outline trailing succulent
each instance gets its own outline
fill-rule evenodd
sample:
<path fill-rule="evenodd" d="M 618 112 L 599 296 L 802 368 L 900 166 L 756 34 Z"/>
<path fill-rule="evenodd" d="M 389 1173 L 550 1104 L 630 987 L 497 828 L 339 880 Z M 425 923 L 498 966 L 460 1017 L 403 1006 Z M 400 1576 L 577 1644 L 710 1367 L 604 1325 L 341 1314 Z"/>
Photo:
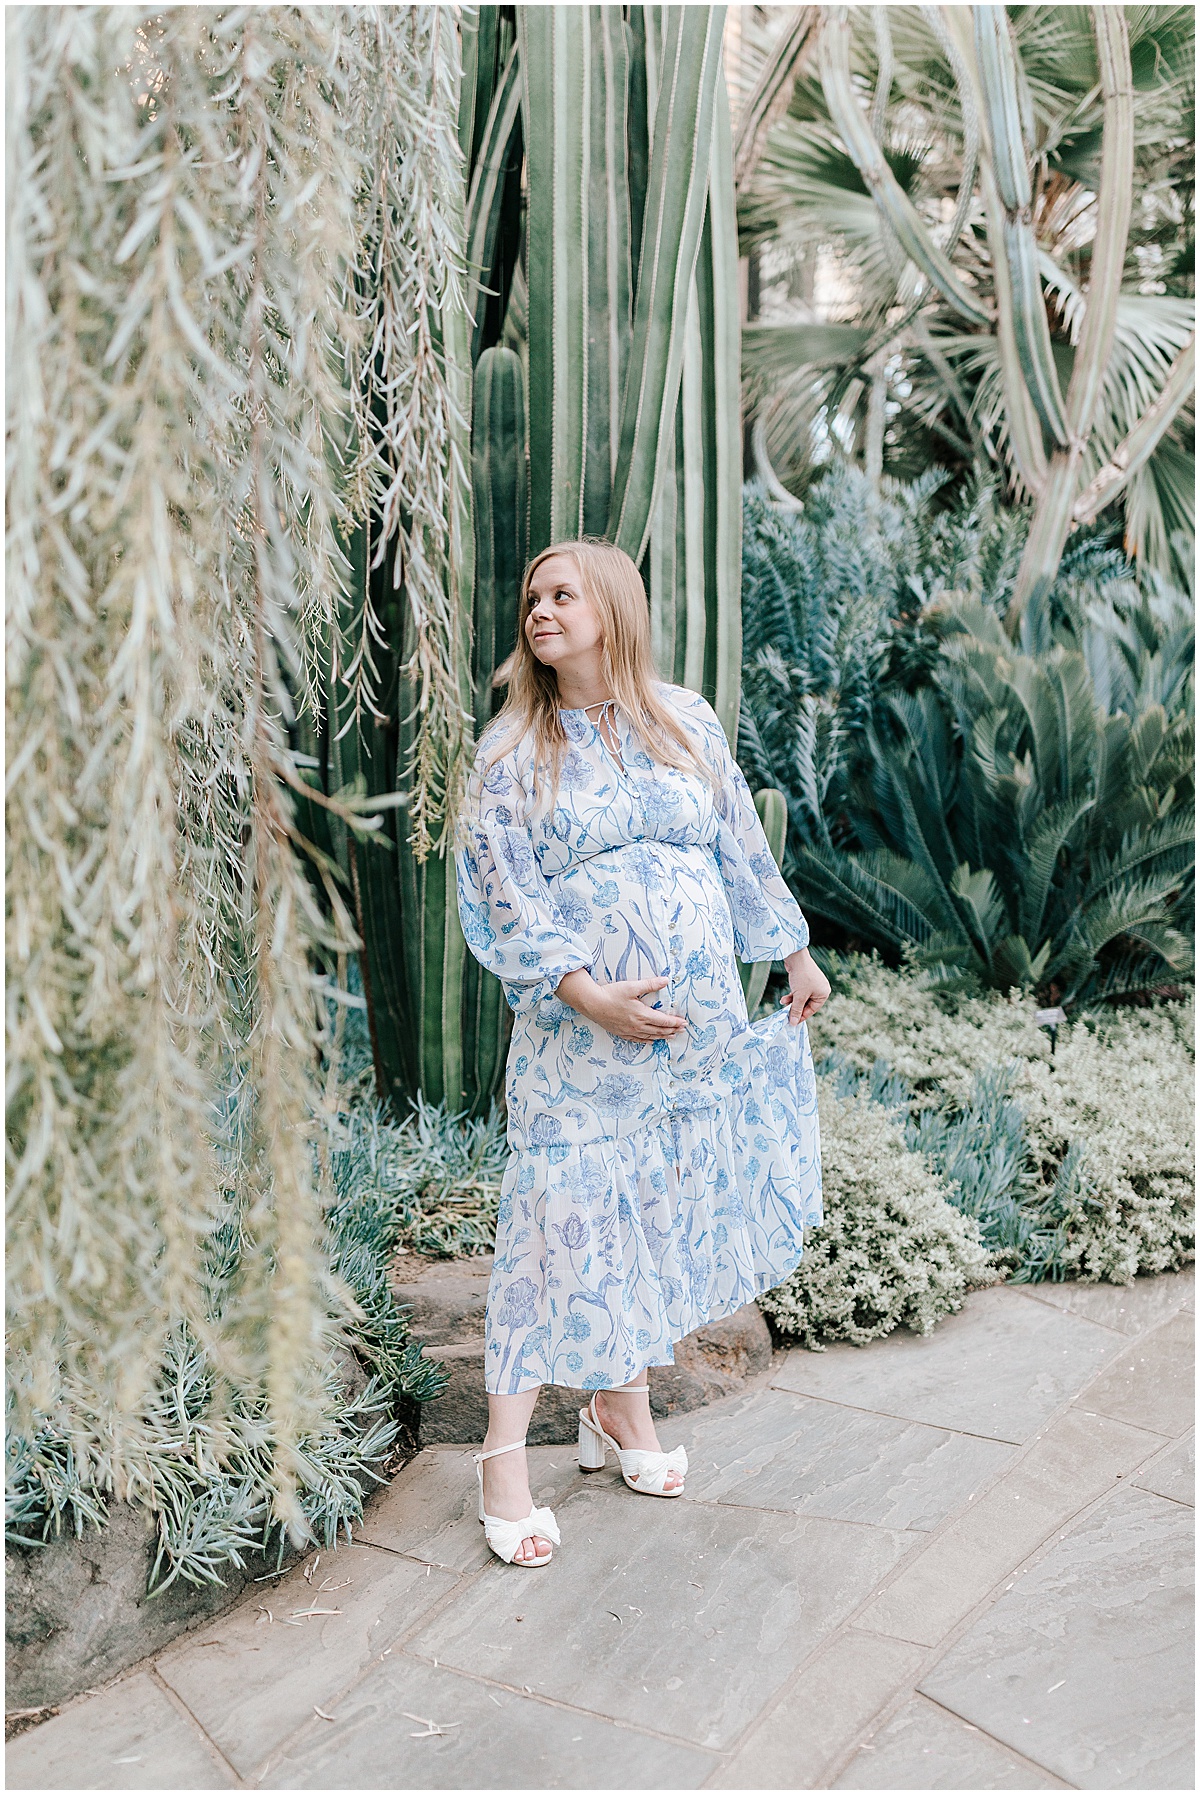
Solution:
<path fill-rule="evenodd" d="M 744 594 L 746 666 L 739 754 L 750 778 L 783 789 L 790 816 L 784 869 L 806 908 L 841 928 L 846 937 L 898 958 L 906 949 L 946 987 L 1036 990 L 1047 1002 L 1080 1005 L 1175 984 L 1193 970 L 1188 930 L 1194 865 L 1193 619 L 1189 601 L 1152 577 L 1138 585 L 1122 555 L 1094 534 L 1074 543 L 1055 584 L 1024 607 L 1015 642 L 1004 627 L 1022 529 L 981 484 L 941 514 L 933 510 L 937 474 L 904 488 L 886 481 L 878 499 L 855 471 L 838 467 L 813 489 L 803 514 L 783 512 L 754 489 L 747 490 Z"/>

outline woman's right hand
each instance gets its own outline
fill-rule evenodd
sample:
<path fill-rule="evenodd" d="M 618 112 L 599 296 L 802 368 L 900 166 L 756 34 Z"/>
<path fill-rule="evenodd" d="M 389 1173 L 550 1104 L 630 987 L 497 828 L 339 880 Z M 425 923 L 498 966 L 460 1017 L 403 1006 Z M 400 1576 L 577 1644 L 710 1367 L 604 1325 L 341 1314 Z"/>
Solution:
<path fill-rule="evenodd" d="M 616 1037 L 636 1041 L 644 1041 L 673 1037 L 686 1028 L 686 1020 L 675 1013 L 653 1009 L 641 1000 L 641 994 L 657 991 L 670 982 L 665 976 L 599 983 L 585 967 L 564 975 L 556 989 L 556 996 Z"/>

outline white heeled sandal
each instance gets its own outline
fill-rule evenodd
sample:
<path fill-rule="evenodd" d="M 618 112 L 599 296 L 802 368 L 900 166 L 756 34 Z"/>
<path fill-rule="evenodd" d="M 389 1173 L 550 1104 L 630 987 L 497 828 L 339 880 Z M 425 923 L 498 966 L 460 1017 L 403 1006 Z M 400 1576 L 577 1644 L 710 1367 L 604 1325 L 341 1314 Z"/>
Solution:
<path fill-rule="evenodd" d="M 587 1408 L 579 1410 L 578 1463 L 581 1471 L 590 1472 L 604 1469 L 609 1448 L 617 1455 L 624 1483 L 635 1492 L 670 1498 L 682 1495 L 688 1463 L 686 1449 L 681 1446 L 668 1453 L 637 1449 L 622 1449 L 600 1424 L 596 1410 L 596 1399 L 594 1394 Z M 679 1474 L 680 1482 L 672 1489 L 665 1488 L 666 1477 L 672 1470 Z M 627 1393 L 648 1392 L 648 1386 L 625 1386 Z"/>
<path fill-rule="evenodd" d="M 539 1537 L 560 1545 L 561 1539 L 555 1516 L 550 1508 L 531 1506 L 529 1515 L 519 1522 L 485 1514 L 483 1486 L 483 1463 L 490 1458 L 524 1447 L 527 1441 L 524 1437 L 516 1442 L 494 1449 L 473 1454 L 479 1483 L 478 1519 L 484 1527 L 486 1541 L 493 1552 L 505 1563 L 516 1563 L 522 1568 L 533 1568 L 548 1565 L 553 1555 L 550 1551 L 530 1559 L 516 1560 L 516 1554 L 524 1540 Z"/>

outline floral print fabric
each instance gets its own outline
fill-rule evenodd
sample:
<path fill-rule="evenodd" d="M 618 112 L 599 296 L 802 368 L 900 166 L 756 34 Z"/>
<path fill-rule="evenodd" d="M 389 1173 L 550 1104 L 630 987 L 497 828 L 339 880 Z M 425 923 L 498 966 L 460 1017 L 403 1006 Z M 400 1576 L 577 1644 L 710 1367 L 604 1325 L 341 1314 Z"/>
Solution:
<path fill-rule="evenodd" d="M 619 746 L 615 755 L 584 709 L 559 711 L 568 742 L 553 809 L 545 770 L 535 780 L 530 737 L 486 769 L 486 732 L 469 788 L 467 839 L 457 855 L 458 904 L 465 939 L 478 960 L 501 979 L 515 1021 L 506 1067 L 507 1139 L 513 1150 L 503 1181 L 486 1323 L 485 1380 L 491 1393 L 516 1393 L 547 1381 L 589 1390 L 627 1384 L 647 1365 L 673 1363 L 672 1343 L 782 1281 L 800 1258 L 803 1230 L 822 1219 L 816 1097 L 807 1028 L 789 1025 L 786 1010 L 750 1024 L 735 960 L 776 960 L 807 944 L 808 925 L 776 866 L 745 781 L 710 704 L 694 691 L 659 684 L 720 780 L 719 798 L 704 779 L 654 762 L 615 707 L 607 709 Z M 609 1034 L 553 995 L 563 975 L 582 966 L 600 982 L 666 976 L 669 985 L 642 1000 L 684 1015 L 689 1026 L 673 1038 L 638 1043 Z"/>

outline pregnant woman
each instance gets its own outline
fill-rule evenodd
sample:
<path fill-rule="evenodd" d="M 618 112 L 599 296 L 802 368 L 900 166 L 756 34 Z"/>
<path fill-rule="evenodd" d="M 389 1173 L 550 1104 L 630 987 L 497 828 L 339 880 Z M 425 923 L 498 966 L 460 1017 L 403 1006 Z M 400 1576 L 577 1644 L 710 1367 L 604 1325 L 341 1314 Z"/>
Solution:
<path fill-rule="evenodd" d="M 560 1383 L 591 1394 L 580 1414 L 580 1468 L 599 1469 L 612 1449 L 630 1489 L 664 1498 L 682 1494 L 686 1451 L 663 1453 L 650 1414 L 647 1367 L 673 1363 L 673 1343 L 784 1280 L 800 1258 L 804 1228 L 822 1219 L 816 1092 L 805 1021 L 827 998 L 830 986 L 808 952 L 809 929 L 774 862 L 746 783 L 711 705 L 697 693 L 660 680 L 653 665 L 646 594 L 634 563 L 616 547 L 580 541 L 548 548 L 525 573 L 508 698 L 480 738 L 456 850 L 459 914 L 470 951 L 501 980 L 515 1019 L 506 1070 L 508 1164 L 503 1182 L 486 1317 L 487 1438 L 477 1459 L 481 1516 L 490 1547 L 509 1564 L 545 1565 L 560 1536 L 551 1510 L 533 1507 L 523 1447 L 540 1386 Z M 791 983 L 784 1010 L 750 1024 L 735 961 L 783 960 Z"/>

